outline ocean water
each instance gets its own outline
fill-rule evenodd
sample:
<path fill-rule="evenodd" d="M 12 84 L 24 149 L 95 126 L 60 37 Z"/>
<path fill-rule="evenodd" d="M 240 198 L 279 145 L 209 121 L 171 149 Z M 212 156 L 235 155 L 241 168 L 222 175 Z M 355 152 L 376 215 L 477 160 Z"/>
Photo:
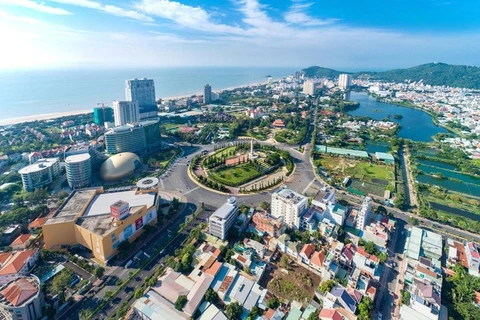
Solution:
<path fill-rule="evenodd" d="M 167 68 L 109 70 L 77 69 L 57 70 L 13 71 L 0 71 L 0 112 L 2 119 L 6 119 L 53 113 L 91 109 L 103 101 L 107 105 L 111 105 L 113 100 L 125 100 L 124 84 L 126 79 L 137 78 L 152 78 L 155 82 L 156 94 L 157 98 L 188 95 L 203 92 L 204 85 L 209 83 L 214 91 L 222 89 L 266 81 L 267 77 L 280 78 L 293 73 L 296 68 L 279 68 L 274 67 L 266 68 L 216 67 L 171 67 Z"/>

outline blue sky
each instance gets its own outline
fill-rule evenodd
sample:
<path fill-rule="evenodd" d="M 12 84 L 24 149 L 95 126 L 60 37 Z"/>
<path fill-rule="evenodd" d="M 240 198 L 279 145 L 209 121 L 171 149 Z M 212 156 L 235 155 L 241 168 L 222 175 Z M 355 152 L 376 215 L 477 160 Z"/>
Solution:
<path fill-rule="evenodd" d="M 122 1 L 102 0 L 0 0 L 0 34 L 3 48 L 0 52 L 0 69 L 32 68 L 101 67 L 220 66 L 289 66 L 300 67 L 314 65 L 344 69 L 376 69 L 402 67 L 436 61 L 458 64 L 478 65 L 480 61 L 480 0 L 451 1 L 447 0 L 324 0 L 320 1 L 298 0 L 181 0 L 177 1 L 159 0 L 126 0 Z"/>

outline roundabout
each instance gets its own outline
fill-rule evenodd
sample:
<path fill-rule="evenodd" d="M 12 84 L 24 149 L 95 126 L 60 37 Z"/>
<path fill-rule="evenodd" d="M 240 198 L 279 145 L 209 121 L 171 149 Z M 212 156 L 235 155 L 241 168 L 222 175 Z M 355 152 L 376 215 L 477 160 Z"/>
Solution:
<path fill-rule="evenodd" d="M 227 194 L 241 195 L 271 189 L 286 180 L 292 173 L 294 169 L 294 159 L 288 151 L 281 149 L 269 144 L 254 143 L 252 139 L 250 143 L 242 142 L 236 142 L 229 145 L 222 145 L 214 147 L 214 152 L 196 156 L 190 165 L 189 172 L 191 176 L 199 184 L 204 187 Z"/>

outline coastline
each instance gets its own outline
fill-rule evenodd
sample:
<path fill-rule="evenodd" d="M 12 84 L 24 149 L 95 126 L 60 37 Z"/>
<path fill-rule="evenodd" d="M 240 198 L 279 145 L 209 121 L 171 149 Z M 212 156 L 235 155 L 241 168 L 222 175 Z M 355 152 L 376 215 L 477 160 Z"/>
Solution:
<path fill-rule="evenodd" d="M 78 115 L 84 114 L 93 113 L 93 107 L 90 109 L 76 110 L 61 112 L 41 114 L 26 116 L 11 118 L 4 119 L 0 119 L 0 126 L 4 126 L 15 125 L 29 122 L 38 121 L 45 121 L 63 117 Z M 268 84 L 268 81 L 261 81 L 263 82 L 258 82 L 225 88 L 220 89 L 215 91 L 218 92 L 229 90 L 233 90 L 252 86 L 256 86 Z M 203 91 L 191 94 L 186 94 L 178 96 L 166 97 L 162 98 L 162 100 L 176 100 L 190 97 L 196 95 L 202 95 Z M 283 78 L 278 78 L 276 79 L 272 79 L 272 82 L 275 82 Z"/>

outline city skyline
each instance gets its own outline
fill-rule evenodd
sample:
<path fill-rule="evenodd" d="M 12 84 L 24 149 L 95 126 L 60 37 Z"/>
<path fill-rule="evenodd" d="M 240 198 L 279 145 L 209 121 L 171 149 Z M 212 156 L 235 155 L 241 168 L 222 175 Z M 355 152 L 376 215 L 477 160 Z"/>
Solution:
<path fill-rule="evenodd" d="M 386 68 L 403 67 L 435 61 L 456 64 L 477 65 L 480 51 L 479 23 L 476 18 L 480 10 L 473 1 L 412 1 L 392 2 L 387 5 L 379 1 L 371 1 L 367 4 L 353 1 L 331 3 L 296 0 L 281 2 L 269 0 L 248 0 L 223 2 L 203 1 L 167 1 L 141 0 L 112 2 L 87 0 L 52 0 L 44 2 L 29 0 L 0 0 L 0 33 L 7 49 L 0 53 L 0 69 L 81 67 L 113 67 L 212 66 L 280 66 L 319 65 L 334 68 Z"/>

